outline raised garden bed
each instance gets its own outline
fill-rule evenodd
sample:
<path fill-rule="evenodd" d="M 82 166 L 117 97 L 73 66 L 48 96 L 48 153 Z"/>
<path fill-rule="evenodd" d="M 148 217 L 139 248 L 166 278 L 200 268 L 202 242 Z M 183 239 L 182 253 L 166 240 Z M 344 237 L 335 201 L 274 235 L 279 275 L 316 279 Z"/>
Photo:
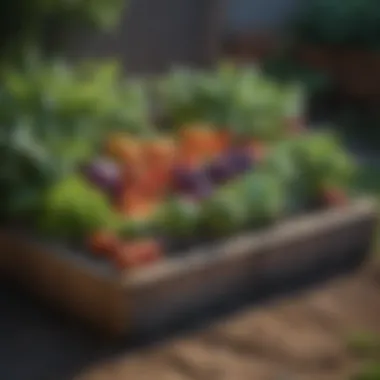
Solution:
<path fill-rule="evenodd" d="M 171 74 L 158 83 L 159 108 L 167 121 L 157 129 L 150 128 L 144 117 L 145 108 L 139 109 L 140 114 L 120 122 L 125 126 L 133 126 L 129 132 L 101 127 L 96 136 L 78 140 L 43 140 L 45 150 L 31 150 L 18 135 L 1 148 L 8 158 L 13 154 L 12 167 L 6 173 L 25 173 L 22 183 L 17 176 L 3 177 L 3 185 L 8 200 L 3 214 L 9 229 L 3 229 L 1 235 L 4 252 L 2 263 L 5 271 L 58 306 L 109 332 L 122 333 L 131 328 L 146 328 L 157 322 L 189 312 L 198 304 L 211 304 L 233 290 L 259 285 L 261 279 L 271 279 L 296 270 L 330 263 L 366 249 L 370 241 L 375 216 L 372 202 L 358 202 L 350 189 L 350 180 L 355 167 L 350 156 L 330 132 L 309 133 L 303 122 L 303 97 L 299 87 L 269 81 L 255 68 L 236 68 L 225 64 L 213 73 L 184 70 Z"/>
<path fill-rule="evenodd" d="M 199 247 L 189 254 L 180 253 L 175 257 L 145 268 L 119 273 L 107 266 L 98 265 L 92 260 L 71 250 L 33 240 L 22 234 L 3 230 L 0 235 L 1 243 L 6 250 L 9 259 L 5 268 L 9 276 L 20 282 L 29 290 L 47 299 L 54 307 L 80 318 L 100 330 L 115 334 L 122 334 L 140 328 L 146 328 L 163 319 L 171 320 L 178 313 L 187 313 L 199 306 L 227 296 L 238 289 L 253 289 L 263 281 L 275 281 L 276 277 L 300 270 L 305 270 L 322 265 L 332 265 L 337 261 L 346 259 L 354 253 L 359 260 L 364 257 L 370 248 L 374 230 L 377 221 L 374 202 L 368 199 L 361 199 L 346 207 L 318 212 L 268 228 L 259 232 L 246 233 L 209 246 Z"/>

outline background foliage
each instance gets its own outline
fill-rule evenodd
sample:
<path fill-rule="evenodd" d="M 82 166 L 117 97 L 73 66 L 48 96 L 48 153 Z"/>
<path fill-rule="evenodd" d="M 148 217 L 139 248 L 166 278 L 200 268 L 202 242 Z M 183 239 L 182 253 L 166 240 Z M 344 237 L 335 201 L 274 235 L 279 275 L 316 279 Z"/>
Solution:
<path fill-rule="evenodd" d="M 126 3 L 124 0 L 13 0 L 5 3 L 0 16 L 0 155 L 2 162 L 0 173 L 0 193 L 3 205 L 0 214 L 1 219 L 16 215 L 25 215 L 37 207 L 45 189 L 72 166 L 106 130 L 123 128 L 133 131 L 147 127 L 145 100 L 140 85 L 124 81 L 116 63 L 90 63 L 71 65 L 61 58 L 61 49 L 59 36 L 80 27 L 96 27 L 111 30 Z M 47 54 L 47 36 L 57 41 L 54 49 Z"/>
<path fill-rule="evenodd" d="M 53 36 L 53 37 L 79 26 L 93 26 L 103 28 L 111 28 L 117 20 L 121 10 L 126 4 L 125 0 L 15 0 L 7 2 L 2 6 L 2 10 L 0 14 L 0 49 L 2 61 L 16 60 L 24 60 L 26 52 L 32 49 L 42 50 L 46 45 L 47 37 Z"/>

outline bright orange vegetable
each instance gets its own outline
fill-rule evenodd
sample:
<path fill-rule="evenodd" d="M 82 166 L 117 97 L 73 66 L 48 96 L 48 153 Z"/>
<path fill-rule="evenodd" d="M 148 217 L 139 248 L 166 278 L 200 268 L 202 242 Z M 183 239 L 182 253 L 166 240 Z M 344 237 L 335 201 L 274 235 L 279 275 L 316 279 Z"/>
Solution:
<path fill-rule="evenodd" d="M 220 137 L 219 132 L 212 129 L 207 126 L 201 125 L 191 125 L 189 126 L 184 126 L 180 133 L 180 141 L 181 151 L 187 154 L 194 154 L 201 158 L 205 158 L 212 157 L 219 153 L 220 153 L 222 139 L 221 141 Z"/>
<path fill-rule="evenodd" d="M 143 219 L 149 217 L 155 211 L 158 206 L 157 200 L 152 197 L 148 198 L 146 194 L 143 194 L 141 189 L 134 187 L 122 193 L 117 202 L 117 208 L 122 214 L 127 215 L 132 218 L 139 219 Z"/>
<path fill-rule="evenodd" d="M 146 174 L 147 169 L 146 166 L 141 163 L 135 163 L 137 164 L 126 165 L 124 168 L 122 181 L 123 179 L 123 187 L 124 189 L 129 191 L 129 189 L 139 187 L 139 185 L 143 180 Z"/>
<path fill-rule="evenodd" d="M 183 167 L 187 167 L 192 168 L 200 166 L 205 160 L 205 156 L 202 151 L 196 150 L 192 148 L 185 147 L 181 147 L 181 148 L 176 159 L 176 164 Z"/>
<path fill-rule="evenodd" d="M 230 147 L 231 147 L 232 142 L 232 138 L 230 132 L 226 130 L 215 131 L 215 138 L 216 140 L 215 145 L 215 149 L 218 155 L 219 154 L 224 152 Z"/>
<path fill-rule="evenodd" d="M 127 164 L 134 165 L 141 165 L 142 159 L 142 145 L 141 141 L 129 136 L 123 135 L 113 135 L 107 140 L 106 147 L 106 152 L 110 155 L 116 158 L 122 162 Z"/>
<path fill-rule="evenodd" d="M 156 166 L 158 167 L 153 167 L 147 170 L 144 176 L 141 180 L 139 187 L 142 193 L 148 198 L 159 198 L 165 195 L 170 187 L 172 170 L 172 166 L 161 166 L 163 167 Z"/>
<path fill-rule="evenodd" d="M 160 167 L 172 165 L 176 156 L 178 148 L 177 144 L 173 139 L 167 138 L 162 138 L 147 142 L 144 145 L 144 154 L 146 162 L 149 167 Z"/>

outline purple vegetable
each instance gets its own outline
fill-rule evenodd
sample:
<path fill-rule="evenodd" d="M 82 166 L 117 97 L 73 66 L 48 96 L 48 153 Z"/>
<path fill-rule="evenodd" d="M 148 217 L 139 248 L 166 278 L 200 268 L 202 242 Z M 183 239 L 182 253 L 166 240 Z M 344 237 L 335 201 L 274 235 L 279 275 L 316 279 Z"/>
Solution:
<path fill-rule="evenodd" d="M 175 168 L 173 176 L 173 183 L 174 191 L 199 199 L 202 199 L 209 196 L 213 191 L 212 184 L 205 171 L 201 170 L 193 170 L 179 167 Z"/>
<path fill-rule="evenodd" d="M 195 172 L 186 168 L 178 167 L 177 166 L 174 170 L 173 175 L 173 189 L 181 193 L 185 193 L 191 191 L 191 190 L 194 186 L 195 180 L 196 182 L 196 176 Z"/>
<path fill-rule="evenodd" d="M 221 184 L 227 181 L 232 178 L 233 172 L 233 168 L 230 161 L 229 161 L 228 157 L 224 156 L 221 156 L 216 160 L 209 165 L 207 169 L 207 171 L 208 175 L 213 182 L 217 184 Z"/>
<path fill-rule="evenodd" d="M 221 184 L 245 172 L 251 168 L 253 163 L 249 153 L 245 151 L 233 150 L 221 156 L 209 165 L 207 169 L 208 174 L 214 183 Z"/>
<path fill-rule="evenodd" d="M 241 174 L 251 169 L 253 165 L 253 160 L 251 156 L 248 151 L 244 150 L 236 150 L 228 153 L 228 158 L 231 163 L 231 165 L 233 168 L 234 174 Z"/>
<path fill-rule="evenodd" d="M 107 192 L 112 194 L 117 193 L 121 186 L 122 175 L 121 174 L 120 168 L 116 163 L 111 160 L 104 158 L 98 158 L 93 161 L 84 165 L 82 168 L 82 172 L 89 181 L 101 189 Z"/>
<path fill-rule="evenodd" d="M 193 195 L 195 199 L 199 200 L 203 200 L 209 197 L 210 197 L 213 192 L 214 188 L 213 190 L 212 182 L 205 176 L 203 179 L 198 182 L 194 190 L 192 195 Z"/>

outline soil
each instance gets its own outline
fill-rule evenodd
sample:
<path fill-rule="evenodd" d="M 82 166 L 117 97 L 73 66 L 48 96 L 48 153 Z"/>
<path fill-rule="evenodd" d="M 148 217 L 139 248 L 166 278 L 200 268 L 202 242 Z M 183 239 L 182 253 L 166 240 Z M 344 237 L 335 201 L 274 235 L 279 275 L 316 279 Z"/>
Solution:
<path fill-rule="evenodd" d="M 75 380 L 120 380 L 133 379 L 146 380 L 277 380 L 347 380 L 355 373 L 361 364 L 361 359 L 348 348 L 347 342 L 351 334 L 361 332 L 380 333 L 380 267 L 372 264 L 353 275 L 333 281 L 316 290 L 275 302 L 264 307 L 246 312 L 202 331 L 135 354 L 117 358 L 89 369 Z"/>

